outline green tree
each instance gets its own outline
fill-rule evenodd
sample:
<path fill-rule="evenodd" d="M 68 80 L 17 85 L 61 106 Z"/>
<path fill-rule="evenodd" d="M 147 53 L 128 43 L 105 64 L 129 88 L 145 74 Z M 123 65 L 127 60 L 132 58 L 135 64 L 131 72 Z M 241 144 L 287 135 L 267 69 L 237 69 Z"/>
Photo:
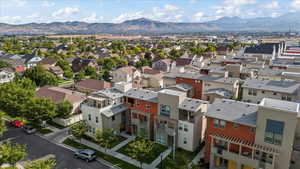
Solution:
<path fill-rule="evenodd" d="M 87 132 L 89 128 L 85 121 L 81 121 L 71 126 L 70 131 L 72 135 L 76 138 L 81 140 L 81 139 L 86 132 Z"/>
<path fill-rule="evenodd" d="M 32 162 L 28 162 L 31 163 L 27 165 L 23 168 L 28 169 L 54 169 L 56 166 L 56 160 L 52 159 L 49 159 L 45 160 L 37 160 Z"/>
<path fill-rule="evenodd" d="M 0 111 L 0 137 L 4 135 L 2 134 L 6 131 L 6 127 L 5 122 L 2 118 L 2 115 Z"/>
<path fill-rule="evenodd" d="M 88 76 L 89 76 L 96 73 L 96 69 L 95 68 L 91 66 L 87 66 L 84 70 L 85 71 L 85 75 Z"/>
<path fill-rule="evenodd" d="M 140 162 L 142 169 L 142 162 L 152 150 L 154 146 L 154 143 L 143 138 L 140 138 L 139 140 L 129 144 L 127 151 L 131 157 L 132 157 Z"/>
<path fill-rule="evenodd" d="M 0 145 L 0 166 L 4 164 L 9 164 L 13 166 L 13 167 L 27 155 L 26 148 L 26 146 L 24 145 L 11 143 L 10 141 L 5 141 L 4 143 Z"/>
<path fill-rule="evenodd" d="M 1 60 L 0 61 L 0 70 L 2 68 L 6 68 L 11 66 L 8 62 Z"/>
<path fill-rule="evenodd" d="M 69 116 L 72 111 L 73 107 L 73 105 L 68 101 L 64 101 L 60 103 L 57 105 L 57 110 L 56 110 L 58 118 L 59 117 L 65 118 Z"/>
<path fill-rule="evenodd" d="M 79 81 L 85 78 L 85 72 L 82 70 L 80 71 L 75 75 L 74 79 L 75 81 Z"/>
<path fill-rule="evenodd" d="M 70 69 L 66 69 L 65 71 L 64 69 L 64 72 L 63 76 L 70 79 L 73 78 L 73 73 L 71 69 L 69 70 Z"/>
<path fill-rule="evenodd" d="M 51 100 L 43 98 L 42 99 L 38 98 L 31 98 L 28 102 L 26 106 L 26 109 L 24 115 L 28 120 L 36 122 L 45 121 L 50 119 L 56 116 L 56 105 L 51 102 Z"/>
<path fill-rule="evenodd" d="M 112 129 L 109 129 L 105 130 L 97 130 L 95 134 L 94 135 L 95 140 L 99 145 L 104 147 L 106 152 L 106 150 L 107 150 L 111 142 L 113 142 L 116 138 L 116 136 L 114 134 Z"/>
<path fill-rule="evenodd" d="M 169 52 L 169 56 L 172 58 L 178 58 L 182 56 L 183 54 L 183 52 L 175 49 L 173 49 Z"/>
<path fill-rule="evenodd" d="M 140 59 L 137 63 L 136 61 L 135 67 L 138 68 L 140 68 L 144 66 L 151 66 L 151 62 L 152 64 L 151 60 L 146 59 L 142 58 L 144 59 Z"/>
<path fill-rule="evenodd" d="M 37 86 L 41 86 L 50 85 L 57 86 L 58 84 L 59 78 L 53 74 L 49 72 L 48 72 L 41 66 L 39 65 L 35 67 L 30 69 L 27 69 L 24 74 L 24 77 L 26 77 L 32 80 Z"/>

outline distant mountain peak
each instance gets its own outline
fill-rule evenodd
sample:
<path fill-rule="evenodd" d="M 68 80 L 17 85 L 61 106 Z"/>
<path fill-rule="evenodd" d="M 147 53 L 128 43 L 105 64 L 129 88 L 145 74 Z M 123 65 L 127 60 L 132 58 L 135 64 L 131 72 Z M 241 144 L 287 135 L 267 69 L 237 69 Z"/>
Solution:
<path fill-rule="evenodd" d="M 135 24 L 142 23 L 151 23 L 160 22 L 158 21 L 157 21 L 150 19 L 142 17 L 142 18 L 135 19 L 129 20 L 124 21 L 123 23 L 128 23 L 132 24 L 137 23 Z"/>

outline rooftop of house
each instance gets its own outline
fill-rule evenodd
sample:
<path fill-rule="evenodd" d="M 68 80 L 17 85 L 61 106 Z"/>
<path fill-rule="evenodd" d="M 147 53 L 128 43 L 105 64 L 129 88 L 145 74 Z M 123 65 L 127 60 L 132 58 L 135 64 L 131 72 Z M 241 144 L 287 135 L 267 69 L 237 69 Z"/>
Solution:
<path fill-rule="evenodd" d="M 213 94 L 218 95 L 225 98 L 229 98 L 233 96 L 233 93 L 230 91 L 223 88 L 216 88 L 214 89 L 210 89 L 206 91 L 204 91 L 204 94 L 208 94 L 206 95 Z"/>
<path fill-rule="evenodd" d="M 133 89 L 128 90 L 125 94 L 126 97 L 138 99 L 152 102 L 157 102 L 157 99 L 158 93 L 150 90 L 142 89 L 133 88 Z"/>
<path fill-rule="evenodd" d="M 176 88 L 183 91 L 187 91 L 192 89 L 193 87 L 193 86 L 183 83 L 179 83 L 168 87 L 169 88 Z"/>
<path fill-rule="evenodd" d="M 274 99 L 268 98 L 264 98 L 259 105 L 265 107 L 270 108 L 277 109 L 285 111 L 293 112 L 297 114 L 298 118 L 300 115 L 300 104 L 295 102 L 291 102 L 287 101 Z"/>
<path fill-rule="evenodd" d="M 244 53 L 259 54 L 272 54 L 274 49 L 274 45 L 276 49 L 276 53 L 279 48 L 279 43 L 263 43 L 255 46 L 249 47 L 246 48 Z"/>
<path fill-rule="evenodd" d="M 75 92 L 71 90 L 58 87 L 46 86 L 39 88 L 36 92 L 36 96 L 40 98 L 47 98 L 51 99 L 54 104 L 58 104 L 66 100 L 73 104 L 73 103 L 80 102 L 85 100 L 85 96 L 84 95 L 77 92 Z"/>
<path fill-rule="evenodd" d="M 75 84 L 75 87 L 78 88 L 83 88 L 87 90 L 97 91 L 102 90 L 108 88 L 110 88 L 112 86 L 111 83 L 107 82 L 103 80 L 88 79 L 84 79 L 80 81 Z"/>
<path fill-rule="evenodd" d="M 130 74 L 130 75 L 133 74 L 136 69 L 135 67 L 131 66 L 124 66 L 126 67 L 122 67 L 116 70 L 116 71 L 120 71 Z"/>
<path fill-rule="evenodd" d="M 276 92 L 292 94 L 296 93 L 299 89 L 300 85 L 298 82 L 294 81 L 278 81 L 272 80 L 258 79 L 250 78 L 252 79 L 247 79 L 245 80 L 243 85 L 241 86 L 244 88 L 248 88 L 261 90 L 272 91 Z"/>
<path fill-rule="evenodd" d="M 168 89 L 163 89 L 159 91 L 159 93 L 168 94 L 168 95 L 181 96 L 186 96 L 186 93 L 184 92 L 174 90 Z"/>
<path fill-rule="evenodd" d="M 47 65 L 45 64 L 50 65 L 51 65 L 55 64 L 58 60 L 59 59 L 55 58 L 48 57 L 43 59 L 38 63 L 40 64 Z"/>
<path fill-rule="evenodd" d="M 256 126 L 257 113 L 258 109 L 258 105 L 249 103 L 242 102 L 226 99 L 216 99 L 208 108 L 207 112 L 204 114 L 208 117 L 224 120 L 243 125 L 254 127 Z"/>
<path fill-rule="evenodd" d="M 103 96 L 113 99 L 119 98 L 124 96 L 124 93 L 119 90 L 115 88 L 106 88 L 108 89 L 101 90 L 93 93 L 94 96 L 99 95 L 99 96 Z"/>
<path fill-rule="evenodd" d="M 178 78 L 185 78 L 189 79 L 202 80 L 211 80 L 216 79 L 216 77 L 205 75 L 198 73 L 179 73 L 175 76 Z"/>
<path fill-rule="evenodd" d="M 106 110 L 103 112 L 101 113 L 103 114 L 107 117 L 111 117 L 120 113 L 128 109 L 129 108 L 123 105 L 119 105 L 117 106 L 116 106 Z"/>
<path fill-rule="evenodd" d="M 200 106 L 203 104 L 208 104 L 208 102 L 206 101 L 201 100 L 197 99 L 187 98 L 177 107 L 180 109 L 186 110 L 189 111 L 196 112 L 200 110 Z"/>

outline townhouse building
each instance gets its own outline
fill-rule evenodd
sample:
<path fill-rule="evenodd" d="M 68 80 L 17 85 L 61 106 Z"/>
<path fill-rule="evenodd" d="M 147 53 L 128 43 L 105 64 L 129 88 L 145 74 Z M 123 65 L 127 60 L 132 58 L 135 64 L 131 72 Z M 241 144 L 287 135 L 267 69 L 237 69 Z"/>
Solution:
<path fill-rule="evenodd" d="M 126 119 L 127 107 L 123 105 L 124 100 L 123 99 L 124 92 L 118 88 L 111 88 L 91 93 L 87 98 L 81 105 L 81 110 L 83 114 L 83 120 L 85 120 L 90 129 L 87 134 L 92 135 L 97 131 L 95 130 L 101 130 L 112 129 L 116 132 L 121 132 L 126 130 L 126 123 L 129 121 Z"/>
<path fill-rule="evenodd" d="M 154 124 L 155 118 L 157 115 L 157 92 L 152 91 L 143 89 L 138 89 L 134 88 L 127 91 L 124 95 L 124 105 L 125 105 L 129 108 L 129 112 L 128 116 L 129 122 L 127 127 L 126 127 L 128 132 L 134 135 L 141 135 L 148 138 L 153 140 L 154 138 Z"/>
<path fill-rule="evenodd" d="M 247 102 L 255 103 L 259 103 L 263 98 L 270 98 L 284 100 L 291 101 L 295 102 L 299 100 L 299 95 L 300 85 L 298 82 L 294 81 L 286 81 L 280 80 L 280 81 L 261 79 L 246 79 L 242 85 L 242 101 Z"/>
<path fill-rule="evenodd" d="M 158 92 L 158 114 L 156 119 L 155 128 L 155 141 L 162 144 L 170 146 L 177 147 L 190 151 L 195 151 L 196 149 L 203 140 L 205 128 L 205 122 L 203 119 L 203 112 L 206 112 L 208 102 L 197 99 L 188 98 L 184 92 L 177 91 L 168 89 L 164 89 Z"/>
<path fill-rule="evenodd" d="M 297 103 L 266 98 L 259 104 L 256 104 L 241 102 L 225 99 L 218 99 L 210 106 L 205 114 L 207 118 L 206 143 L 205 150 L 205 161 L 210 163 L 210 169 L 222 169 L 226 168 L 231 169 L 282 169 L 295 168 L 299 167 L 299 162 L 291 162 L 291 159 L 296 159 L 295 154 L 296 150 L 293 146 L 296 139 L 296 136 L 299 131 L 299 104 Z"/>
<path fill-rule="evenodd" d="M 138 77 L 141 77 L 141 75 L 140 71 L 135 68 L 132 66 L 126 66 L 128 67 L 123 67 L 115 70 L 111 72 L 112 80 L 112 82 L 116 83 L 119 82 L 133 82 L 134 79 Z"/>

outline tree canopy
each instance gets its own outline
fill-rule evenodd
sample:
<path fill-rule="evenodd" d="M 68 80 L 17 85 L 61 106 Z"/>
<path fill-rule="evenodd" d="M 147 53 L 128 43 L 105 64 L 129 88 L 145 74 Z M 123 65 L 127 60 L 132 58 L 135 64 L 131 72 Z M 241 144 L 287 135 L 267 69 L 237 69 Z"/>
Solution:
<path fill-rule="evenodd" d="M 59 78 L 53 74 L 49 72 L 48 72 L 41 66 L 39 65 L 33 68 L 29 69 L 27 69 L 24 73 L 24 77 L 26 77 L 30 79 L 38 86 L 43 86 L 48 85 L 57 86 L 58 84 Z"/>

